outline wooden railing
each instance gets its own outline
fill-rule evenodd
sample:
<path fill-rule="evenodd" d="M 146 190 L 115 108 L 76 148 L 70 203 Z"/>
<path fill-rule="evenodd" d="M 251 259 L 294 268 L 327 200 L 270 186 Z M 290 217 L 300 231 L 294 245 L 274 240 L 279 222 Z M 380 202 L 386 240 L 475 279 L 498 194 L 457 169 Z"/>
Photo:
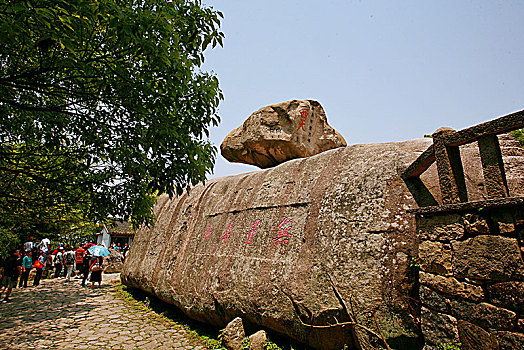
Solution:
<path fill-rule="evenodd" d="M 458 131 L 447 129 L 440 130 L 433 134 L 433 144 L 409 166 L 402 176 L 408 188 L 413 195 L 419 207 L 434 206 L 440 205 L 419 177 L 436 161 L 442 200 L 443 204 L 468 203 L 468 197 L 459 146 L 477 141 L 478 143 L 487 193 L 489 199 L 496 199 L 508 197 L 509 193 L 500 146 L 498 140 L 497 135 L 524 127 L 524 110 L 522 110 L 469 128 Z"/>

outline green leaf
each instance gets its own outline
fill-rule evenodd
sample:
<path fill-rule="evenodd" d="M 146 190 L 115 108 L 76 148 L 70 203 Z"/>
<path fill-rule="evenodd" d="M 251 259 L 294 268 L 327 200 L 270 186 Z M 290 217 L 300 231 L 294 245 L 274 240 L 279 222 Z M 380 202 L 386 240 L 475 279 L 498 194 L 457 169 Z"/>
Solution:
<path fill-rule="evenodd" d="M 189 184 L 196 184 L 212 171 L 216 151 L 207 141 L 210 126 L 216 126 L 220 119 L 216 115 L 219 102 L 223 97 L 216 77 L 211 74 L 195 73 L 204 60 L 203 50 L 211 44 L 222 43 L 223 34 L 219 30 L 222 14 L 197 2 L 193 3 L 107 0 L 103 1 L 58 0 L 49 2 L 6 2 L 3 6 L 4 15 L 0 16 L 0 40 L 2 67 L 0 74 L 0 142 L 0 205 L 6 217 L 19 217 L 21 213 L 39 220 L 49 220 L 42 208 L 66 217 L 80 212 L 90 222 L 109 216 L 124 218 L 129 216 L 137 224 L 152 222 L 152 208 L 155 192 L 180 195 Z M 13 227 L 6 218 L 5 223 L 0 220 L 0 227 Z"/>

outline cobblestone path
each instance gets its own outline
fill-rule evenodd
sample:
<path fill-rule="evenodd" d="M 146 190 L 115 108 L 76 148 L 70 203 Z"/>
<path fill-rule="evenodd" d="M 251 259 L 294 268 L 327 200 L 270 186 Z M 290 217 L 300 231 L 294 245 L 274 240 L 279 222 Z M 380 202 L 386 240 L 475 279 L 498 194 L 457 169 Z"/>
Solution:
<path fill-rule="evenodd" d="M 0 349 L 154 349 L 203 349 L 203 346 L 193 344 L 187 339 L 185 331 L 175 328 L 173 323 L 147 311 L 139 311 L 128 305 L 114 293 L 114 286 L 107 281 L 119 278 L 115 275 L 105 275 L 101 288 L 82 288 L 78 279 L 66 284 L 63 279 L 53 280 L 43 280 L 40 286 L 23 289 L 14 289 L 11 302 L 0 304 Z"/>

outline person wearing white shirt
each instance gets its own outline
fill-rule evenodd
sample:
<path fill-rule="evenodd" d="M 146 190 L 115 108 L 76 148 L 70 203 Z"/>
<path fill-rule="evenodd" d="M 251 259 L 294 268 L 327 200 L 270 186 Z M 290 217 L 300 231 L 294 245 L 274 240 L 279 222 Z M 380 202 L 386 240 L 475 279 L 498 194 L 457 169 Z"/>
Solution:
<path fill-rule="evenodd" d="M 46 238 L 45 238 L 38 244 L 38 248 L 45 254 L 47 254 L 48 250 L 49 250 L 50 240 Z"/>
<path fill-rule="evenodd" d="M 34 243 L 32 242 L 33 238 L 34 237 L 29 237 L 28 241 L 26 242 L 25 243 L 25 252 L 29 252 L 32 251 L 33 247 L 34 247 Z"/>

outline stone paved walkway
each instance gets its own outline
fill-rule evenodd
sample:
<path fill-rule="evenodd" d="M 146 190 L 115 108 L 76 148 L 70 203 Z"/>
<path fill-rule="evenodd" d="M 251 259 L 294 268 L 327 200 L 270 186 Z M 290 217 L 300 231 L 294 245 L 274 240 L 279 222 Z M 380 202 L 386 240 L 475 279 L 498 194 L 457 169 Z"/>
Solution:
<path fill-rule="evenodd" d="M 43 280 L 40 286 L 23 289 L 14 289 L 11 302 L 0 304 L 0 349 L 148 349 L 205 349 L 201 346 L 193 344 L 187 339 L 185 331 L 175 328 L 173 323 L 144 311 L 137 311 L 113 293 L 115 287 L 108 282 L 118 278 L 118 274 L 105 275 L 101 288 L 82 288 L 78 279 L 66 284 L 63 279 L 55 280 Z"/>

